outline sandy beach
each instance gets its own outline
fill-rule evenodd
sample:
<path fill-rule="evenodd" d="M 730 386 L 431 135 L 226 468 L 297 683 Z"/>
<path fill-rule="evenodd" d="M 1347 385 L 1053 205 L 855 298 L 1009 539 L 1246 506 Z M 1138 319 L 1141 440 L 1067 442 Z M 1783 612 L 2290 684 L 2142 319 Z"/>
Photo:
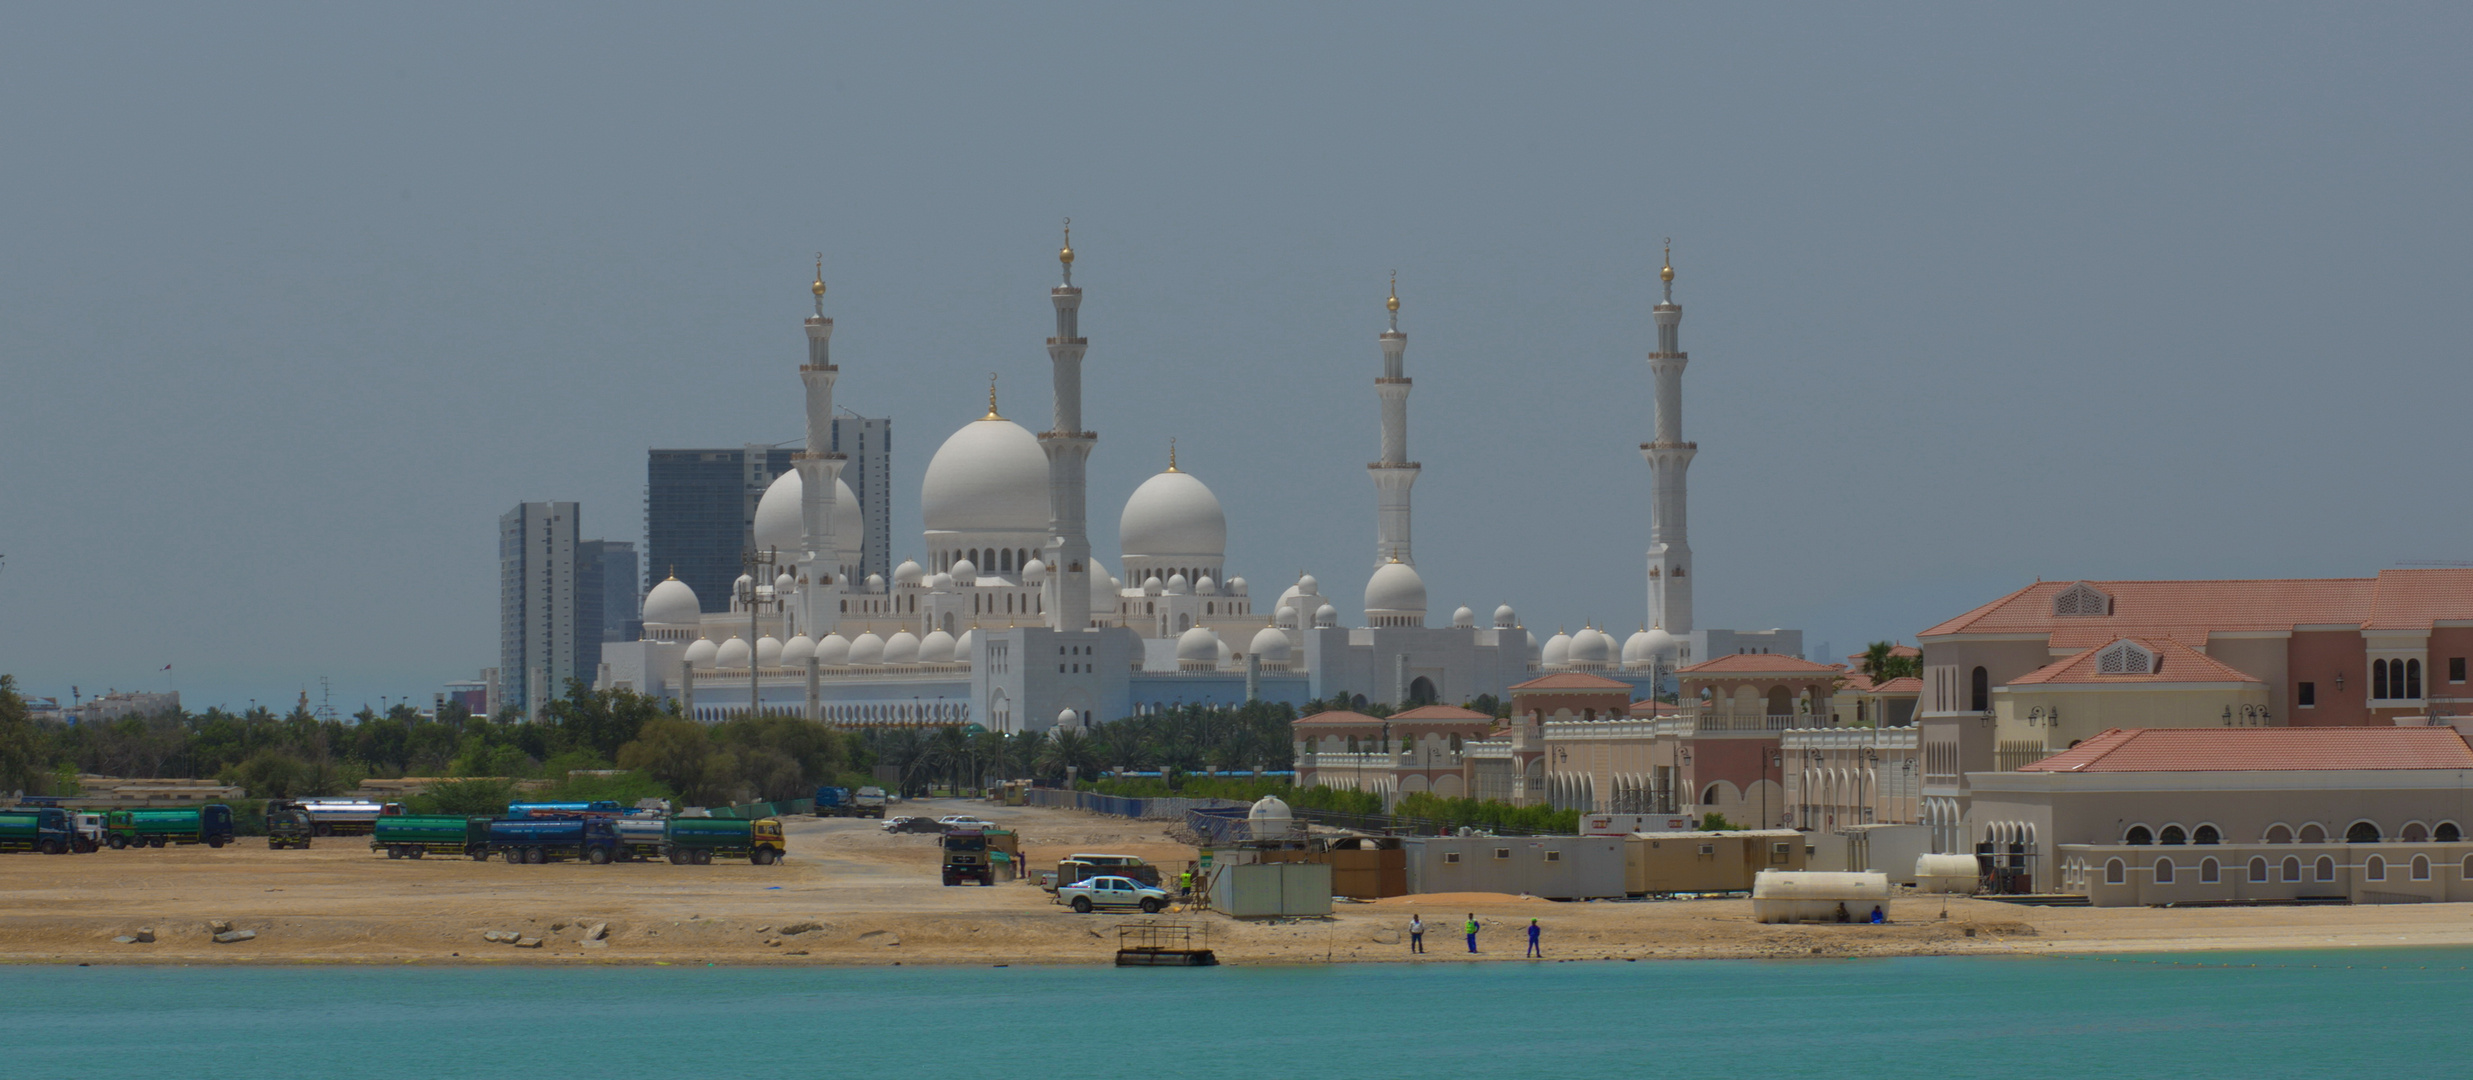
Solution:
<path fill-rule="evenodd" d="M 782 865 L 513 865 L 445 857 L 399 862 L 368 851 L 365 838 L 324 838 L 308 851 L 270 851 L 256 838 L 222 850 L 191 848 L 0 858 L 0 963 L 879 964 L 1095 964 L 1111 962 L 1118 926 L 1142 915 L 1075 915 L 1027 883 L 947 888 L 938 884 L 933 837 L 883 834 L 874 821 L 797 819 L 786 822 L 792 859 Z M 1548 959 L 1782 958 L 2473 945 L 2473 905 L 2198 909 L 2031 908 L 1969 899 L 1900 898 L 1885 926 L 1766 926 L 1750 922 L 1748 900 L 1562 903 L 1493 895 L 1440 896 L 1338 904 L 1333 918 L 1247 923 L 1207 914 L 1195 916 L 1223 963 L 1516 961 L 1523 950 L 1516 928 L 1540 918 Z M 1157 825 L 1070 811 L 931 801 L 904 806 L 909 813 L 975 812 L 1021 832 L 1033 867 L 1074 851 L 1128 852 L 1170 866 L 1194 856 Z M 1428 955 L 1414 958 L 1400 942 L 1412 911 L 1429 923 Z M 1485 926 L 1472 958 L 1455 928 L 1472 911 Z M 216 945 L 209 931 L 221 919 L 255 939 Z M 538 949 L 486 941 L 485 932 L 538 938 Z M 153 943 L 114 942 L 152 928 Z"/>

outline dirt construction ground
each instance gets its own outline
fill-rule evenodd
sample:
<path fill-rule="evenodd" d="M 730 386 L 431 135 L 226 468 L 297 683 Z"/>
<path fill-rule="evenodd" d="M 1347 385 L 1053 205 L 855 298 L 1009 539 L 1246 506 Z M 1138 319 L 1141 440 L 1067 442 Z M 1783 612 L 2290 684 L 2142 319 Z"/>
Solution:
<path fill-rule="evenodd" d="M 516 865 L 436 857 L 400 862 L 369 851 L 365 837 L 322 838 L 308 851 L 270 851 L 256 838 L 219 850 L 195 847 L 58 856 L 0 855 L 0 962 L 41 963 L 1034 964 L 1111 962 L 1119 925 L 1144 915 L 1075 915 L 1024 881 L 989 888 L 940 886 L 934 837 L 884 834 L 873 820 L 788 819 L 789 861 L 778 865 L 645 863 Z M 1888 926 L 1763 926 L 1750 921 L 1748 900 L 1558 903 L 1496 895 L 1411 897 L 1337 906 L 1333 917 L 1245 924 L 1211 914 L 1194 915 L 1223 963 L 1516 960 L 1524 950 L 1519 929 L 1539 918 L 1547 959 L 1863 956 L 2473 944 L 2473 905 L 2166 910 L 2021 907 L 1984 901 L 1913 897 L 1894 901 Z M 927 800 L 898 808 L 911 814 L 975 813 L 1021 833 L 1030 866 L 1049 869 L 1068 852 L 1128 853 L 1174 869 L 1195 855 L 1158 825 L 1068 811 Z M 1413 912 L 1428 924 L 1426 956 L 1409 955 L 1402 930 Z M 1482 923 L 1477 956 L 1470 956 L 1457 927 L 1472 911 Z M 218 920 L 255 938 L 222 945 L 210 939 Z M 484 940 L 485 932 L 538 939 L 537 949 Z M 116 943 L 151 928 L 154 942 Z"/>

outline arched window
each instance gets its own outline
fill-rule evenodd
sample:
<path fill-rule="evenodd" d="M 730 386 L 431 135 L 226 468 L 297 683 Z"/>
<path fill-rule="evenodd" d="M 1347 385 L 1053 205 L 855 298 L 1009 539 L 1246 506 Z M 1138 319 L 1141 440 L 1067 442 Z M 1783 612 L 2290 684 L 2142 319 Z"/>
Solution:
<path fill-rule="evenodd" d="M 2405 692 L 2399 696 L 2410 699 L 2418 699 L 2422 697 L 2421 683 L 2422 679 L 2421 665 L 2418 659 L 2405 661 Z"/>
<path fill-rule="evenodd" d="M 2430 880 L 2431 861 L 2424 855 L 2416 855 L 2411 864 L 2411 879 L 2417 881 L 2425 881 Z"/>
<path fill-rule="evenodd" d="M 2125 880 L 2125 865 L 2123 860 L 2116 858 L 2108 861 L 2105 872 L 2105 883 L 2110 884 L 2123 884 Z M 2468 856 L 2467 862 L 2469 866 L 2473 866 L 2473 856 Z"/>
<path fill-rule="evenodd" d="M 2277 824 L 2270 827 L 2264 838 L 2264 842 L 2268 844 L 2288 844 L 2293 842 L 2293 834 L 2290 828 L 2282 824 Z"/>
<path fill-rule="evenodd" d="M 2366 860 L 2364 868 L 2365 878 L 2372 881 L 2384 881 L 2386 863 L 2382 857 L 2373 855 Z"/>
<path fill-rule="evenodd" d="M 2389 661 L 2382 659 L 2372 661 L 2372 697 L 2383 699 L 2390 697 L 2389 688 Z"/>
<path fill-rule="evenodd" d="M 2130 827 L 2124 835 L 2123 844 L 2133 846 L 2144 846 L 2154 843 L 2153 836 L 2145 826 L 2139 825 Z"/>
<path fill-rule="evenodd" d="M 2297 857 L 2288 857 L 2282 861 L 2281 872 L 2282 880 L 2286 882 L 2299 882 L 2301 878 L 2301 864 Z"/>
<path fill-rule="evenodd" d="M 2381 842 L 2381 834 L 2379 828 L 2375 822 L 2364 820 L 2355 823 L 2348 828 L 2344 841 L 2349 844 L 2368 844 Z"/>
<path fill-rule="evenodd" d="M 2400 832 L 2399 839 L 2404 842 L 2412 843 L 2423 842 L 2428 839 L 2428 831 L 2422 822 L 2415 821 L 2407 824 Z"/>
<path fill-rule="evenodd" d="M 2203 860 L 2200 867 L 2200 879 L 2202 883 L 2220 883 L 2220 868 L 2217 860 L 2211 857 Z"/>
<path fill-rule="evenodd" d="M 2315 877 L 2318 882 L 2331 882 L 2335 880 L 2335 863 L 2331 856 L 2321 856 L 2315 863 Z"/>
<path fill-rule="evenodd" d="M 2442 822 L 2434 829 L 2432 837 L 2436 842 L 2451 843 L 2460 841 L 2461 833 L 2457 825 L 2452 822 Z"/>
<path fill-rule="evenodd" d="M 2159 843 L 2165 845 L 2181 845 L 2187 843 L 2187 837 L 2180 825 L 2167 825 L 2162 831 L 2158 839 Z"/>
<path fill-rule="evenodd" d="M 2157 859 L 2154 865 L 2154 875 L 2153 879 L 2156 884 L 2171 884 L 2174 880 L 2174 865 L 2169 858 Z"/>
<path fill-rule="evenodd" d="M 2262 857 L 2255 857 L 2249 862 L 2247 877 L 2249 883 L 2262 883 L 2269 880 L 2267 861 Z"/>
<path fill-rule="evenodd" d="M 2326 842 L 2326 833 L 2324 828 L 2316 822 L 2304 824 L 2299 833 L 2298 842 L 2304 844 L 2318 844 Z"/>
<path fill-rule="evenodd" d="M 1971 676 L 1970 709 L 1976 712 L 1989 712 L 1991 708 L 1990 699 L 1990 686 L 1988 672 L 1985 667 L 1978 666 L 1973 669 Z"/>
<path fill-rule="evenodd" d="M 2200 845 L 2215 845 L 2221 843 L 2221 836 L 2219 830 L 2211 824 L 2202 824 L 2195 829 L 2192 838 L 2192 843 Z"/>

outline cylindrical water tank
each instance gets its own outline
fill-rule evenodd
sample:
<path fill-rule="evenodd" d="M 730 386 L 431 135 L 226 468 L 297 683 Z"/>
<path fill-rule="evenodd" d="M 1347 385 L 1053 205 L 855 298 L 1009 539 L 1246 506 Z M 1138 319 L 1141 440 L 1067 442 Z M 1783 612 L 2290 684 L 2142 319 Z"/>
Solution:
<path fill-rule="evenodd" d="M 1274 796 L 1265 796 L 1253 804 L 1248 811 L 1249 828 L 1253 839 L 1272 839 L 1285 836 L 1291 829 L 1293 818 L 1289 806 L 1282 800 Z"/>
<path fill-rule="evenodd" d="M 1916 883 L 1919 891 L 1930 894 L 1972 895 L 1979 885 L 1979 866 L 1976 856 L 1964 854 L 1924 854 L 1918 857 L 1915 869 Z"/>
<path fill-rule="evenodd" d="M 1891 889 L 1886 873 L 1866 872 L 1762 871 L 1755 876 L 1752 893 L 1754 920 L 1765 923 L 1838 921 L 1841 910 L 1850 922 L 1869 922 L 1876 910 L 1885 920 Z"/>

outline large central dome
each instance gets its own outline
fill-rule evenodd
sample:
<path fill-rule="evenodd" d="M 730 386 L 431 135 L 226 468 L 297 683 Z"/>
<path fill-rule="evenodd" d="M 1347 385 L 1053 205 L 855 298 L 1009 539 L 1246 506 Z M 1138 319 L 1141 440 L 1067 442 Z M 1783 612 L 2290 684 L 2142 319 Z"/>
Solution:
<path fill-rule="evenodd" d="M 1019 425 L 992 415 L 966 425 L 946 440 L 929 462 L 920 493 L 924 523 L 930 534 L 945 532 L 1045 533 L 1049 523 L 1048 462 L 1035 435 Z"/>

